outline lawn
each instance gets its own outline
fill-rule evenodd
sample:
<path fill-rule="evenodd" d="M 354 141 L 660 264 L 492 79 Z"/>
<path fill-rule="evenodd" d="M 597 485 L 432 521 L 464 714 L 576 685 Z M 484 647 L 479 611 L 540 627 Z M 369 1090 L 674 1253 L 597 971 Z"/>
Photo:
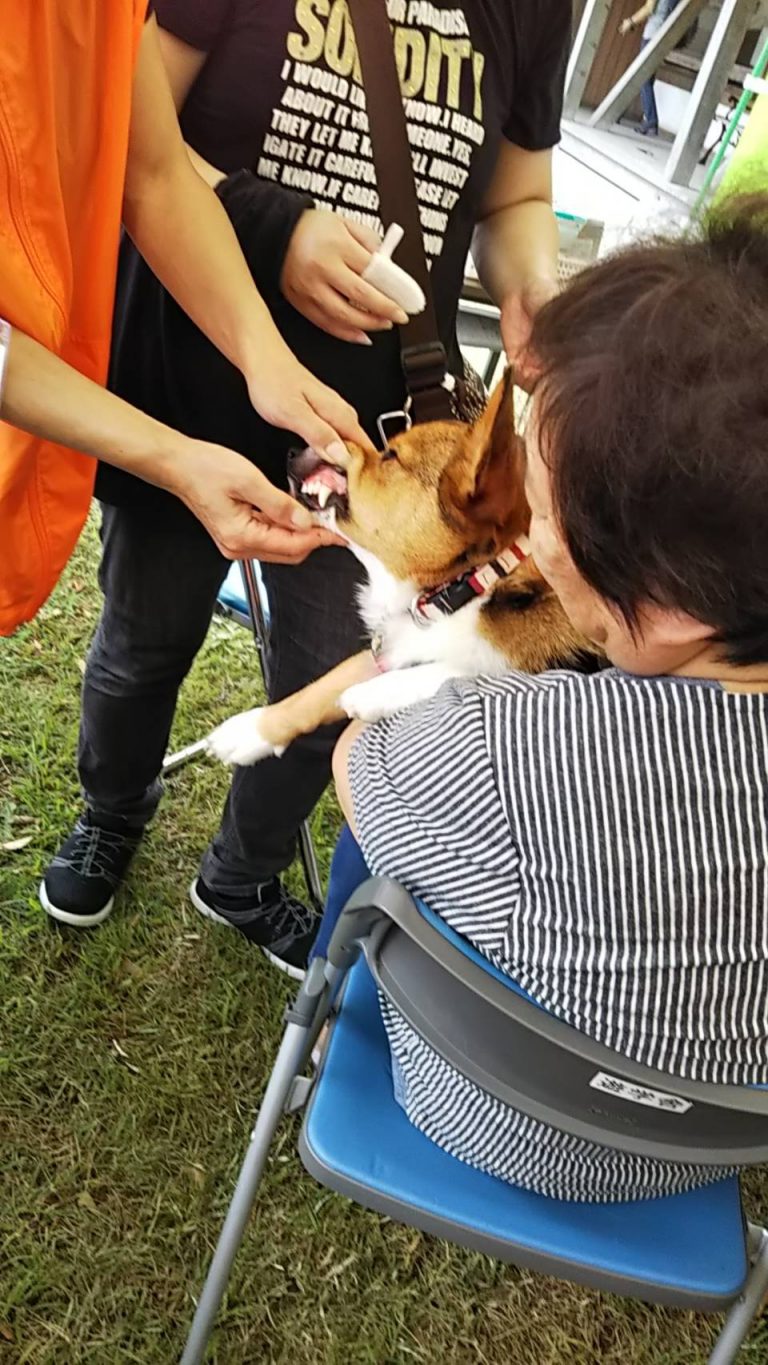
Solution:
<path fill-rule="evenodd" d="M 35 891 L 42 867 L 79 808 L 73 762 L 82 661 L 99 604 L 95 586 L 96 536 L 91 525 L 58 592 L 34 624 L 0 645 L 0 862 L 0 1134 L 3 1180 L 0 1202 L 0 1365 L 128 1365 L 168 1365 L 177 1360 L 275 1047 L 290 984 L 231 931 L 201 920 L 186 902 L 186 890 L 226 792 L 227 773 L 202 760 L 170 778 L 164 803 L 112 918 L 96 931 L 55 931 L 39 908 Z M 704 1359 L 715 1323 L 600 1295 L 498 1264 L 405 1229 L 326 1193 L 304 1174 L 294 1151 L 295 1121 L 283 1129 L 232 1280 L 211 1356 L 219 1365 L 283 1362 L 299 1365 L 409 1365 L 414 1362 L 497 1365 L 690 1365 Z M 183 694 L 174 737 L 180 746 L 253 699 L 256 671 L 254 649 L 242 628 L 216 621 Z M 315 828 L 324 871 L 339 819 L 330 800 L 317 814 Z M 768 1326 L 763 1323 L 743 1355 L 744 1365 L 763 1365 L 768 1357 Z M 752 1180 L 751 1209 L 764 1214 L 766 1186 Z"/>

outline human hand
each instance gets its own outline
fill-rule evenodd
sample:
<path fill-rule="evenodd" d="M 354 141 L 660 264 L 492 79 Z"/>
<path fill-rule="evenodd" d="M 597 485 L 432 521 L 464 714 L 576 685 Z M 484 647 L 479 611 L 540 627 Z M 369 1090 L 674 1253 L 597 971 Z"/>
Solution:
<path fill-rule="evenodd" d="M 515 371 L 515 382 L 521 387 L 529 389 L 537 377 L 537 368 L 527 350 L 534 318 L 539 309 L 551 298 L 557 294 L 559 287 L 555 278 L 543 276 L 529 278 L 520 288 L 507 295 L 502 304 L 500 322 L 503 344 L 508 361 Z"/>
<path fill-rule="evenodd" d="M 310 513 L 272 483 L 242 456 L 224 447 L 197 441 L 188 441 L 179 459 L 174 461 L 164 485 L 181 498 L 207 529 L 223 555 L 230 559 L 253 558 L 279 563 L 299 563 L 320 546 L 346 543 L 330 531 L 313 525 Z"/>
<path fill-rule="evenodd" d="M 626 36 L 629 32 L 633 30 L 634 26 L 633 22 L 631 18 L 624 18 L 618 26 L 618 33 L 622 36 Z"/>
<path fill-rule="evenodd" d="M 337 214 L 321 210 L 307 210 L 300 219 L 293 233 L 282 271 L 280 283 L 285 298 L 312 323 L 339 339 L 360 344 L 370 344 L 367 332 L 390 329 L 394 322 L 402 325 L 408 322 L 408 315 L 383 293 L 360 277 L 382 241 L 373 230 Z"/>
<path fill-rule="evenodd" d="M 245 376 L 252 404 L 264 419 L 275 426 L 295 433 L 319 453 L 326 453 L 331 461 L 337 463 L 346 457 L 345 441 L 353 442 L 369 450 L 371 441 L 359 423 L 354 408 L 333 390 L 318 380 L 303 366 L 283 343 L 260 351 L 258 367 Z"/>

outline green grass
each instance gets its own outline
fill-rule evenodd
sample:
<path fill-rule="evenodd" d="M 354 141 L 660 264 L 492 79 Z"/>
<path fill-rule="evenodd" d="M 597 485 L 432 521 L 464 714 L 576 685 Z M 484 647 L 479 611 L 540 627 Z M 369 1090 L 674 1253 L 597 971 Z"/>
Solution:
<path fill-rule="evenodd" d="M 39 873 L 79 808 L 73 762 L 82 660 L 97 611 L 95 534 L 90 526 L 65 580 L 37 621 L 0 646 L 0 843 L 29 837 L 24 848 L 0 853 L 0 1364 L 168 1365 L 177 1358 L 231 1190 L 276 1041 L 289 984 L 234 934 L 199 919 L 186 903 L 185 890 L 217 818 L 228 780 L 223 770 L 201 761 L 171 778 L 165 800 L 113 917 L 97 931 L 59 933 L 50 926 L 35 899 Z M 414 1362 L 496 1365 L 690 1365 L 703 1359 L 715 1328 L 710 1320 L 624 1302 L 493 1263 L 367 1213 L 321 1189 L 303 1172 L 293 1149 L 297 1126 L 291 1120 L 280 1134 L 233 1278 L 211 1356 L 221 1365 L 288 1362 L 292 1365 L 407 1365 Z M 253 698 L 255 654 L 244 630 L 216 622 L 182 697 L 174 739 L 186 743 Z M 338 819 L 329 801 L 318 813 L 314 827 L 325 867 Z M 768 1333 L 761 1325 L 744 1354 L 745 1365 L 765 1365 Z M 752 1207 L 764 1206 L 765 1185 L 751 1187 Z"/>

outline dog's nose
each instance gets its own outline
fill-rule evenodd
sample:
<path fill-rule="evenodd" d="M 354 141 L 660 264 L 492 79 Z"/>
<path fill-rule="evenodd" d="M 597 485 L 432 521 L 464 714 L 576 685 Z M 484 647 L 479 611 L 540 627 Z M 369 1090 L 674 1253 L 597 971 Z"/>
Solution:
<path fill-rule="evenodd" d="M 323 465 L 339 468 L 346 471 L 349 465 L 349 454 L 345 447 L 339 446 L 339 458 L 330 461 L 325 453 L 321 454 L 311 447 L 290 451 L 288 456 L 287 467 L 289 478 L 294 479 L 300 484 L 309 478 Z M 341 459 L 342 450 L 345 458 Z"/>

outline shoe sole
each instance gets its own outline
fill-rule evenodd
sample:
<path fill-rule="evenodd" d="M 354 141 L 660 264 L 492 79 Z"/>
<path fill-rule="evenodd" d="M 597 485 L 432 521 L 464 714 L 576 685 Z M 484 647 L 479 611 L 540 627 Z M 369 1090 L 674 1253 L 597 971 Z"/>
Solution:
<path fill-rule="evenodd" d="M 191 885 L 188 893 L 191 904 L 205 918 L 234 930 L 237 930 L 238 926 L 216 912 L 204 902 L 197 892 L 197 883 L 195 879 Z M 253 945 L 258 947 L 272 965 L 295 981 L 303 981 L 306 974 L 305 969 L 295 967 L 287 963 L 262 945 Z"/>
<path fill-rule="evenodd" d="M 64 910 L 51 902 L 48 896 L 44 880 L 40 884 L 38 894 L 40 903 L 45 912 L 53 919 L 70 927 L 83 928 L 88 928 L 97 926 L 107 919 L 111 912 L 114 904 L 114 896 L 110 898 L 102 909 L 90 915 L 76 913 Z"/>

